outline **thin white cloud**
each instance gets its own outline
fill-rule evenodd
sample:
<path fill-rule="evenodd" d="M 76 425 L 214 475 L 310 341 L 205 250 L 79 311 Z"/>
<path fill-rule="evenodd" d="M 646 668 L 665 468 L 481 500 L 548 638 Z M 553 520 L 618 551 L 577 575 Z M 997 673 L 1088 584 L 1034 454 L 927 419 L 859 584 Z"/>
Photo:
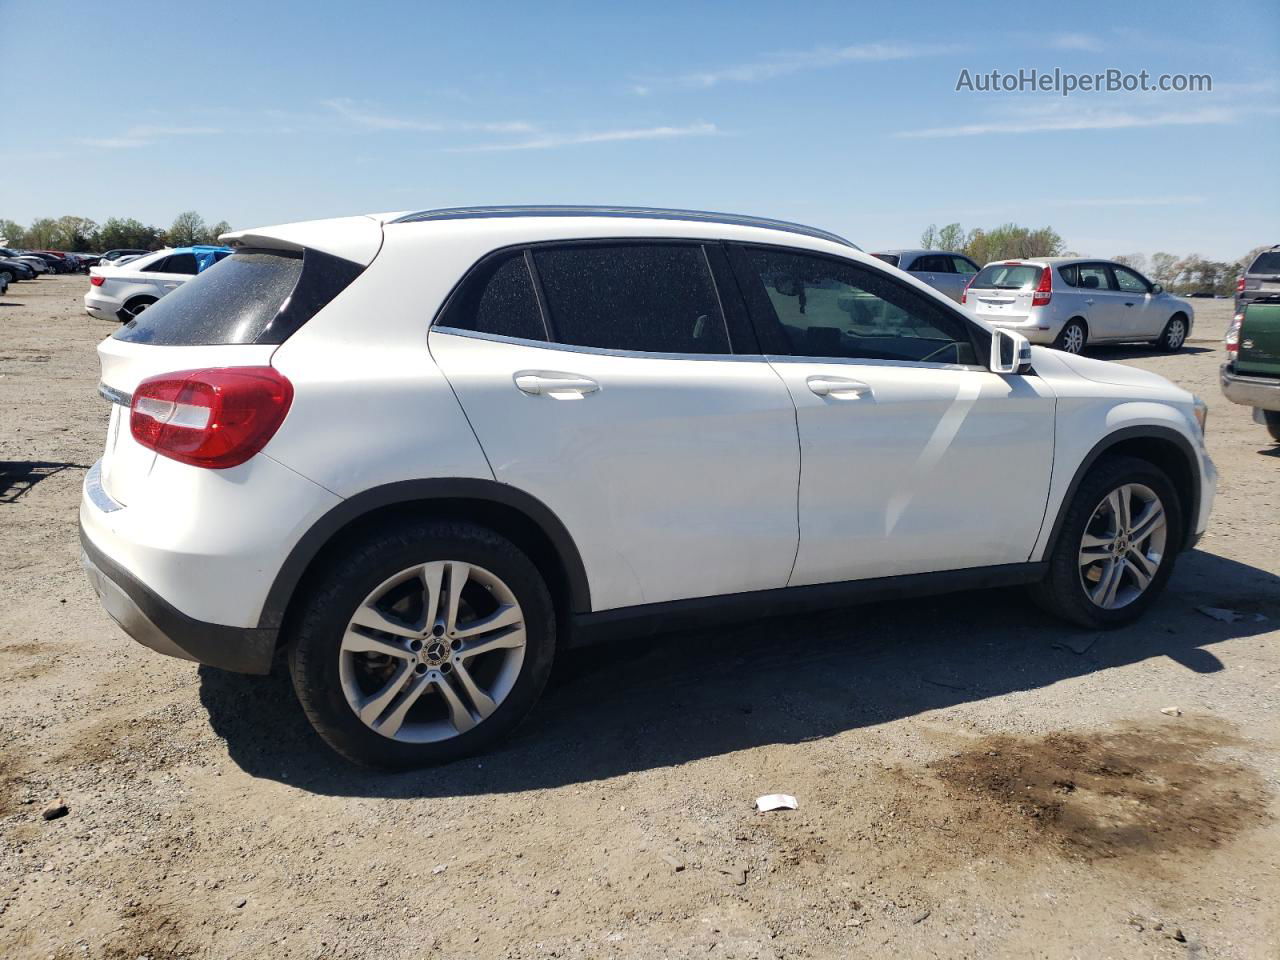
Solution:
<path fill-rule="evenodd" d="M 118 135 L 98 138 L 79 138 L 75 142 L 81 145 L 103 149 L 132 149 L 147 146 L 158 140 L 174 137 L 212 135 L 221 134 L 222 130 L 218 128 L 201 126 L 178 126 L 136 125 L 127 129 Z"/>
<path fill-rule="evenodd" d="M 1110 130 L 1172 126 L 1234 124 L 1239 118 L 1239 112 L 1231 108 L 1204 108 L 1192 110 L 1144 114 L 1136 112 L 1109 110 L 1086 110 L 1074 114 L 1048 115 L 1037 118 L 1026 116 L 1018 119 L 899 131 L 894 135 L 903 138 L 942 138 L 992 135 L 1095 130 Z"/>
<path fill-rule="evenodd" d="M 689 88 L 709 88 L 728 82 L 751 83 L 805 71 L 821 69 L 857 62 L 885 62 L 935 56 L 956 52 L 961 48 L 954 45 L 870 43 L 837 47 L 818 47 L 803 51 L 788 51 L 771 54 L 749 62 L 706 71 L 700 71 L 663 77 L 639 78 L 630 88 L 636 95 L 647 95 L 654 86 L 675 86 Z"/>
<path fill-rule="evenodd" d="M 1080 33 L 1062 33 L 1050 37 L 1049 46 L 1055 49 L 1091 52 L 1100 52 L 1106 48 L 1103 42 L 1096 36 Z"/>
<path fill-rule="evenodd" d="M 431 132 L 443 132 L 451 130 L 497 133 L 533 133 L 536 127 L 524 122 L 465 122 L 452 124 L 391 115 L 379 112 L 348 98 L 336 98 L 322 101 L 321 105 L 331 110 L 343 119 L 360 128 L 372 130 Z"/>
<path fill-rule="evenodd" d="M 613 142 L 657 140 L 716 135 L 720 132 L 714 123 L 696 123 L 683 126 L 656 126 L 652 127 L 594 131 L 571 134 L 548 133 L 513 142 L 473 145 L 448 148 L 448 152 L 493 152 L 527 150 L 540 150 L 579 145 Z"/>

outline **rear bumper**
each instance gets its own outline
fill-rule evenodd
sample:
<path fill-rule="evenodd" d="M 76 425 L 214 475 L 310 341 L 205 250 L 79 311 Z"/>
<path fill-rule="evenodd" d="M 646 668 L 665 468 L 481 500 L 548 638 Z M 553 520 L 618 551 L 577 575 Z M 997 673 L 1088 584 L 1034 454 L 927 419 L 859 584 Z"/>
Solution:
<path fill-rule="evenodd" d="M 1280 378 L 1253 377 L 1236 374 L 1229 369 L 1229 365 L 1225 364 L 1220 369 L 1220 376 L 1223 393 L 1231 402 L 1269 411 L 1280 411 Z"/>
<path fill-rule="evenodd" d="M 196 620 L 183 614 L 109 558 L 91 542 L 81 525 L 82 563 L 89 581 L 107 612 L 130 637 L 152 650 L 170 656 L 194 661 L 231 671 L 256 674 L 268 673 L 272 665 L 278 634 L 276 629 L 230 627 Z"/>
<path fill-rule="evenodd" d="M 86 294 L 84 299 L 85 312 L 98 319 L 112 321 L 117 321 L 121 304 L 115 300 L 92 296 L 91 294 Z"/>

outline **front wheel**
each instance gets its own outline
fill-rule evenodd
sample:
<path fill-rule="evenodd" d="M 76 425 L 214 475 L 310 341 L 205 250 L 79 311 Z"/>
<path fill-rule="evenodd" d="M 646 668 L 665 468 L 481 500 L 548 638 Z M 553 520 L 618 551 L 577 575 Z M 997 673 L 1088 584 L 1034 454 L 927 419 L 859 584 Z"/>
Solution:
<path fill-rule="evenodd" d="M 1094 629 L 1121 627 L 1139 618 L 1163 590 L 1171 574 L 1182 533 L 1182 518 L 1176 492 L 1166 474 L 1149 462 L 1126 456 L 1103 456 L 1084 478 L 1067 509 L 1049 560 L 1049 570 L 1044 580 L 1032 588 L 1033 598 L 1047 611 L 1081 626 Z"/>
<path fill-rule="evenodd" d="M 1067 353 L 1078 354 L 1082 353 L 1087 341 L 1087 330 L 1081 321 L 1072 319 L 1061 330 L 1054 344 L 1055 348 Z"/>
<path fill-rule="evenodd" d="M 1187 334 L 1187 325 L 1186 318 L 1181 314 L 1176 314 L 1169 320 L 1156 343 L 1157 348 L 1166 352 L 1176 352 L 1184 345 Z"/>
<path fill-rule="evenodd" d="M 1265 424 L 1270 435 L 1275 441 L 1280 442 L 1280 411 L 1264 411 L 1263 413 Z"/>
<path fill-rule="evenodd" d="M 333 562 L 314 584 L 290 637 L 290 668 L 296 693 L 314 728 L 333 749 L 358 764 L 386 768 L 409 768 L 454 760 L 487 749 L 509 733 L 532 708 L 546 683 L 555 653 L 555 619 L 552 598 L 537 568 L 514 544 L 487 528 L 465 523 L 435 521 L 399 524 L 372 531 Z"/>

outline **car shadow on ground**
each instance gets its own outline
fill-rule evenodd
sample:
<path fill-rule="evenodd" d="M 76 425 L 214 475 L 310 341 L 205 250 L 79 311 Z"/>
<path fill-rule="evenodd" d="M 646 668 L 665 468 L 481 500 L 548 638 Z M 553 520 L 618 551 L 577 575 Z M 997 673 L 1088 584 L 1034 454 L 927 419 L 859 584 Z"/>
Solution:
<path fill-rule="evenodd" d="M 42 480 L 68 469 L 87 470 L 87 465 L 62 462 L 28 461 L 0 461 L 0 504 L 14 503 Z"/>
<path fill-rule="evenodd" d="M 1036 610 L 1019 590 L 989 590 L 849 608 L 789 619 L 765 619 L 744 625 L 684 632 L 571 652 L 563 658 L 542 701 L 514 736 L 487 755 L 441 767 L 399 774 L 362 770 L 333 755 L 309 728 L 285 675 L 253 678 L 200 667 L 200 695 L 215 733 L 226 741 L 230 756 L 245 772 L 321 794 L 397 798 L 518 792 L 586 782 L 776 743 L 798 743 L 973 701 L 1054 685 L 1060 681 L 1157 657 L 1168 657 L 1194 673 L 1211 673 L 1226 669 L 1210 648 L 1224 640 L 1267 632 L 1280 620 L 1280 576 L 1198 550 L 1183 556 L 1166 596 L 1135 626 L 1104 634 L 1067 627 Z M 1242 618 L 1227 624 L 1195 611 L 1198 605 L 1235 610 Z"/>
<path fill-rule="evenodd" d="M 1145 344 L 1117 344 L 1115 345 L 1095 345 L 1086 347 L 1085 354 L 1099 360 L 1122 362 L 1126 360 L 1147 359 L 1168 354 L 1164 351 Z M 1216 348 L 1186 344 L 1181 348 L 1180 353 L 1192 355 L 1214 352 Z"/>

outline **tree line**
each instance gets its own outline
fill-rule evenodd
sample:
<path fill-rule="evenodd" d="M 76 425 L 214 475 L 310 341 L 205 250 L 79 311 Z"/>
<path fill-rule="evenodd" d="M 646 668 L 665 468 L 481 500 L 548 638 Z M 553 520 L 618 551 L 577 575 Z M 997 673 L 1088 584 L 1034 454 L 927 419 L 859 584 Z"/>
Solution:
<path fill-rule="evenodd" d="M 958 222 L 939 227 L 932 224 L 921 234 L 921 248 L 963 253 L 981 265 L 997 260 L 1038 257 L 1079 255 L 1069 251 L 1060 235 L 1050 227 L 1034 229 L 1008 223 L 989 230 L 978 228 L 965 231 Z M 1165 252 L 1156 252 L 1149 256 L 1139 253 L 1112 255 L 1108 259 L 1127 264 L 1176 294 L 1207 292 L 1227 296 L 1234 292 L 1236 282 L 1263 247 L 1258 247 L 1236 261 L 1211 261 L 1196 253 L 1181 257 Z"/>
<path fill-rule="evenodd" d="M 89 218 L 74 216 L 36 218 L 27 228 L 9 219 L 0 218 L 0 245 L 12 248 L 44 250 L 48 249 L 69 252 L 104 252 L 111 249 L 154 249 L 216 243 L 219 235 L 233 229 L 225 220 L 209 225 L 197 211 L 184 211 L 178 215 L 168 229 L 145 224 L 135 218 L 109 218 L 100 225 Z"/>

